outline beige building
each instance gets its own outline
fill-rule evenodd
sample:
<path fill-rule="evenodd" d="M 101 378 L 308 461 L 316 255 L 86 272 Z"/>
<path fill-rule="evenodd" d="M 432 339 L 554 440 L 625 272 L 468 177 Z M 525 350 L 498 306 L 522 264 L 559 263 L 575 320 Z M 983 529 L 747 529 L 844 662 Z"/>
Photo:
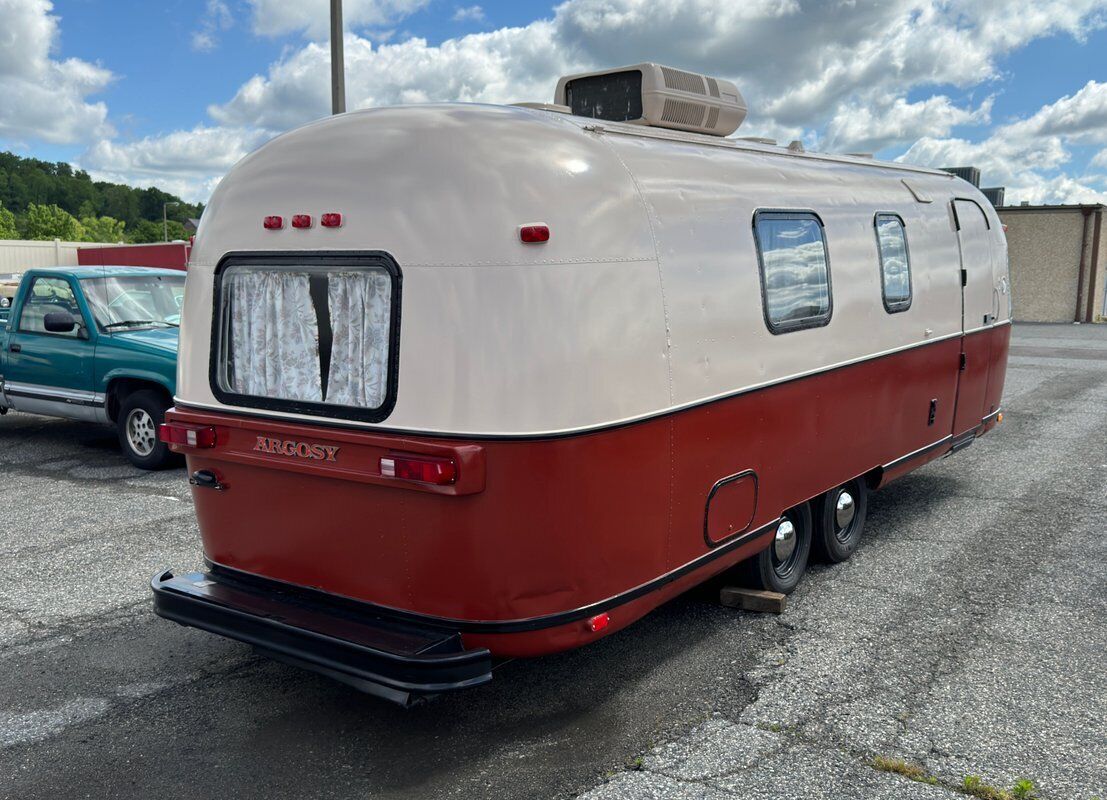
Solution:
<path fill-rule="evenodd" d="M 1103 228 L 1105 205 L 1008 206 L 996 208 L 1001 220 L 1006 225 L 1015 320 L 1042 322 L 1107 322 L 1107 244 Z"/>

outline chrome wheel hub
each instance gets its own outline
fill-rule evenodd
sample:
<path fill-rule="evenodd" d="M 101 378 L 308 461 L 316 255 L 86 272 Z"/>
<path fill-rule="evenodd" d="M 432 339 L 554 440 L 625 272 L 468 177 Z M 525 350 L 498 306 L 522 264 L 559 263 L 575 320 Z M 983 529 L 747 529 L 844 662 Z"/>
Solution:
<path fill-rule="evenodd" d="M 779 523 L 776 529 L 773 546 L 773 552 L 774 560 L 779 564 L 784 564 L 790 559 L 796 549 L 796 532 L 794 524 L 789 520 L 785 519 Z"/>
<path fill-rule="evenodd" d="M 128 443 L 134 452 L 143 457 L 150 455 L 157 443 L 157 434 L 153 419 L 144 409 L 136 408 L 128 416 L 125 423 L 125 430 Z"/>
<path fill-rule="evenodd" d="M 853 497 L 848 490 L 842 490 L 838 495 L 835 514 L 837 526 L 841 529 L 845 529 L 849 527 L 853 520 L 856 512 L 855 502 Z"/>

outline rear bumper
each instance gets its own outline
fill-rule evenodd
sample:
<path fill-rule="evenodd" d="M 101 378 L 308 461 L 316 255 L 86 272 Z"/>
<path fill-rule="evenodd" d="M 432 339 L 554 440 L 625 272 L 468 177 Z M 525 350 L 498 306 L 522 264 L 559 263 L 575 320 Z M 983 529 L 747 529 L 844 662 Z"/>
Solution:
<path fill-rule="evenodd" d="M 191 573 L 180 577 L 167 570 L 152 577 L 155 613 L 167 619 L 250 644 L 267 656 L 331 677 L 361 690 L 406 705 L 423 696 L 481 685 L 491 680 L 491 656 L 487 649 L 465 650 L 459 632 L 386 620 L 351 606 L 349 602 L 326 603 L 315 593 L 299 592 L 285 584 L 253 578 L 245 580 L 218 572 Z"/>

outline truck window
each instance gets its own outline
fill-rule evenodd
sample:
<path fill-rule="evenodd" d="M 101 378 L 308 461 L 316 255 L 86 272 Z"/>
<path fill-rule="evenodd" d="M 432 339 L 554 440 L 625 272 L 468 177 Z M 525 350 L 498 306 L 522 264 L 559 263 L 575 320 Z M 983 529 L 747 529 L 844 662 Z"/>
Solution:
<path fill-rule="evenodd" d="M 146 275 L 105 275 L 81 280 L 86 298 L 101 331 L 122 330 L 133 330 L 141 328 L 179 325 L 184 293 L 185 275 L 169 275 L 150 274 Z"/>
<path fill-rule="evenodd" d="M 818 216 L 810 212 L 773 212 L 758 212 L 755 216 L 755 234 L 761 277 L 765 318 L 770 331 L 775 334 L 825 325 L 829 322 L 832 310 L 829 267 L 824 228 Z"/>
<path fill-rule="evenodd" d="M 393 364 L 397 323 L 398 273 L 379 260 L 314 266 L 307 258 L 297 264 L 281 265 L 271 258 L 270 263 L 231 263 L 221 270 L 219 282 L 220 319 L 214 388 L 220 400 L 233 404 L 370 420 L 386 416 L 394 394 Z"/>
<path fill-rule="evenodd" d="M 909 255 L 904 222 L 898 215 L 879 213 L 875 216 L 875 226 L 881 272 L 883 303 L 889 314 L 907 310 L 911 306 L 912 296 Z"/>
<path fill-rule="evenodd" d="M 54 312 L 67 312 L 79 321 L 82 316 L 72 288 L 69 282 L 64 279 L 47 277 L 36 277 L 30 286 L 21 311 L 18 326 L 19 332 L 40 333 L 48 333 L 45 328 L 44 321 L 46 314 Z M 49 335 L 79 338 L 81 333 L 79 326 L 70 331 L 62 333 L 49 332 Z"/>

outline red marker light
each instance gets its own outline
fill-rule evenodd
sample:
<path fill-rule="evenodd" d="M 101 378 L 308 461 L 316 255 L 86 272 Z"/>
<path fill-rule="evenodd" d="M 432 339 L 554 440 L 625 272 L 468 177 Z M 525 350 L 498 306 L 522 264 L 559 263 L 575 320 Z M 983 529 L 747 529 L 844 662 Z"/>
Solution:
<path fill-rule="evenodd" d="M 543 243 L 548 241 L 550 237 L 550 231 L 548 226 L 543 224 L 523 225 L 519 229 L 520 240 L 524 243 Z"/>
<path fill-rule="evenodd" d="M 292 228 L 306 229 L 312 227 L 312 219 L 311 215 L 305 214 L 297 214 L 292 216 L 291 222 Z"/>
<path fill-rule="evenodd" d="M 321 215 L 320 220 L 320 224 L 324 227 L 330 227 L 332 228 L 341 227 L 343 223 L 343 214 L 336 212 L 329 212 Z"/>
<path fill-rule="evenodd" d="M 457 470 L 454 461 L 450 459 L 425 456 L 395 456 L 381 457 L 379 464 L 381 476 L 436 485 L 448 485 L 456 482 Z"/>
<path fill-rule="evenodd" d="M 608 627 L 610 620 L 608 613 L 604 612 L 589 619 L 587 622 L 589 629 L 593 632 L 598 632 Z"/>
<path fill-rule="evenodd" d="M 199 448 L 215 448 L 217 438 L 215 429 L 210 427 L 197 428 L 176 423 L 162 423 L 158 429 L 158 437 L 161 442 Z"/>
<path fill-rule="evenodd" d="M 266 216 L 263 221 L 263 227 L 268 230 L 278 230 L 283 228 L 284 224 L 283 217 L 278 215 L 273 215 L 269 216 Z"/>

